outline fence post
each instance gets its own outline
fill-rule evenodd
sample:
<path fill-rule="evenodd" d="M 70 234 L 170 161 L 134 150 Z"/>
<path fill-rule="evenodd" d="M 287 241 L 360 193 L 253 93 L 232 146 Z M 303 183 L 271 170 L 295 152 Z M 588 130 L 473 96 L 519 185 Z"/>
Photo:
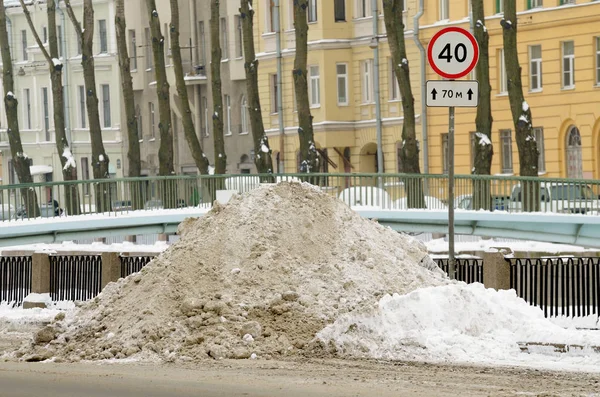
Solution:
<path fill-rule="evenodd" d="M 493 288 L 497 290 L 506 290 L 510 289 L 510 264 L 505 259 L 503 250 L 495 250 L 491 251 L 487 251 L 483 253 L 483 277 L 485 288 Z"/>
<path fill-rule="evenodd" d="M 101 270 L 101 290 L 109 283 L 118 281 L 120 277 L 120 265 L 119 254 L 115 252 L 105 252 L 101 254 L 102 263 Z"/>
<path fill-rule="evenodd" d="M 49 255 L 44 253 L 32 253 L 32 267 L 31 292 L 34 293 L 44 294 L 50 292 L 50 266 Z"/>

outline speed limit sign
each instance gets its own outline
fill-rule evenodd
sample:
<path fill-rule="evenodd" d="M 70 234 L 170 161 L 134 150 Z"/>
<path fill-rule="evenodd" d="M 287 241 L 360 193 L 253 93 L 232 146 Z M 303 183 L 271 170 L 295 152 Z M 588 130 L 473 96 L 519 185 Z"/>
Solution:
<path fill-rule="evenodd" d="M 458 79 L 468 74 L 476 65 L 478 61 L 479 53 L 478 45 L 473 35 L 468 31 L 462 28 L 456 27 L 447 27 L 436 33 L 428 45 L 428 59 L 430 65 L 436 73 L 442 77 L 449 79 Z"/>

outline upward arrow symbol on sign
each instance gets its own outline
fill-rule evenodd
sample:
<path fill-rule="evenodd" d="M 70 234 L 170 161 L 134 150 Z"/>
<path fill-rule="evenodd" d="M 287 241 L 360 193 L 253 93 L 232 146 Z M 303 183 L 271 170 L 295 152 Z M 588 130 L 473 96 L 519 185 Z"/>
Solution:
<path fill-rule="evenodd" d="M 472 100 L 473 93 L 472 89 L 469 89 L 467 93 L 468 97 L 469 102 L 471 100 Z"/>
<path fill-rule="evenodd" d="M 431 93 L 433 98 L 433 100 L 435 100 L 437 95 L 437 90 L 434 88 Z"/>

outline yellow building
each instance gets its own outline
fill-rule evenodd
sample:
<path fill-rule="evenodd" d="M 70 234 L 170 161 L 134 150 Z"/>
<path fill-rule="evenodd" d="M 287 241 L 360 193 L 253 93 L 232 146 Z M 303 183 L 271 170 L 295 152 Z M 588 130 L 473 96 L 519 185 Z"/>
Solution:
<path fill-rule="evenodd" d="M 328 172 L 372 172 L 376 170 L 376 131 L 374 75 L 376 65 L 373 47 L 379 42 L 379 81 L 383 138 L 384 172 L 397 172 L 402 126 L 402 104 L 393 74 L 382 15 L 378 16 L 378 34 L 374 34 L 371 0 L 310 0 L 309 17 L 309 92 L 314 120 L 316 142 L 331 160 Z M 600 3 L 587 0 L 525 0 L 517 2 L 519 55 L 525 96 L 532 110 L 533 123 L 540 152 L 540 173 L 546 176 L 595 178 L 600 176 L 600 162 L 597 150 L 600 137 L 600 52 Z M 297 118 L 294 108 L 292 72 L 294 57 L 294 35 L 291 5 L 294 0 L 255 0 L 255 37 L 260 68 L 260 86 L 264 120 L 275 159 L 283 157 L 286 172 L 297 171 Z M 423 59 L 418 43 L 425 48 L 433 35 L 443 27 L 455 25 L 470 29 L 469 0 L 424 0 L 422 16 L 418 19 L 419 1 L 407 0 L 404 13 L 407 54 L 410 66 L 417 119 L 417 137 L 420 141 L 422 158 L 421 172 L 440 173 L 445 171 L 447 147 L 448 111 L 443 108 L 422 109 L 422 81 L 440 79 Z M 494 159 L 492 174 L 519 174 L 518 154 L 506 90 L 507 83 L 503 64 L 501 20 L 503 0 L 484 0 L 487 26 L 490 37 L 490 70 L 492 93 Z M 456 173 L 469 175 L 472 167 L 475 108 L 456 109 Z M 278 88 L 282 93 L 283 128 L 280 125 L 276 97 Z M 281 86 L 277 85 L 277 59 L 281 59 L 282 73 Z M 278 2 L 279 6 L 280 36 L 275 33 Z M 278 35 L 281 43 L 281 58 L 277 51 Z M 377 2 L 381 14 L 381 2 Z"/>

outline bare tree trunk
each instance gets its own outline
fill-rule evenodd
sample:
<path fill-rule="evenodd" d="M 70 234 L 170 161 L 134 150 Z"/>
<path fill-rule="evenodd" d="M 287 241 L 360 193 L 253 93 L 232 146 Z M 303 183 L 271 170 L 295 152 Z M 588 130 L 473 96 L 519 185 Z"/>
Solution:
<path fill-rule="evenodd" d="M 5 96 L 4 100 L 8 126 L 7 131 L 13 164 L 17 174 L 20 183 L 25 184 L 31 184 L 33 181 L 30 171 L 29 159 L 23 151 L 19 128 L 18 117 L 18 101 L 14 93 L 14 87 L 13 68 L 10 50 L 10 46 L 6 24 L 6 14 L 4 2 L 0 1 L 0 46 L 3 65 L 3 72 L 2 76 Z M 28 217 L 38 217 L 40 212 L 35 189 L 23 188 L 20 191 L 25 208 Z"/>
<path fill-rule="evenodd" d="M 403 13 L 403 0 L 383 0 L 384 23 L 386 27 L 388 42 L 393 61 L 394 69 L 399 85 L 402 101 L 404 119 L 403 121 L 401 159 L 403 167 L 402 173 L 413 174 L 420 174 L 419 151 L 418 142 L 416 136 L 414 98 L 412 94 L 409 65 L 407 59 L 404 34 Z M 411 177 L 405 179 L 405 186 L 407 197 L 407 208 L 425 208 L 425 203 L 421 178 Z"/>
<path fill-rule="evenodd" d="M 161 25 L 156 6 L 155 0 L 147 0 L 152 41 L 153 58 L 159 108 L 159 126 L 160 136 L 159 159 L 159 175 L 164 176 L 170 176 L 174 175 L 174 155 L 171 114 L 170 97 L 170 86 L 167 79 L 166 72 L 165 58 L 164 37 L 161 31 Z M 165 208 L 176 208 L 176 198 L 175 185 L 172 181 L 166 180 L 162 182 L 161 197 Z"/>
<path fill-rule="evenodd" d="M 213 119 L 215 167 L 214 174 L 224 174 L 226 171 L 226 166 L 227 162 L 224 144 L 223 105 L 221 75 L 221 62 L 222 54 L 220 42 L 220 0 L 211 0 L 211 18 L 210 22 L 211 40 L 211 76 L 212 94 L 214 110 L 212 118 Z"/>
<path fill-rule="evenodd" d="M 139 177 L 141 174 L 141 162 L 140 147 L 138 133 L 138 122 L 135 110 L 135 106 L 133 84 L 130 68 L 130 60 L 127 47 L 127 35 L 124 5 L 124 0 L 116 0 L 116 13 L 115 17 L 116 37 L 121 80 L 122 84 L 122 95 L 124 103 L 127 123 L 128 145 L 128 151 L 127 155 L 128 161 L 128 177 Z"/>
<path fill-rule="evenodd" d="M 493 151 L 491 131 L 493 121 L 491 109 L 491 100 L 490 95 L 491 91 L 489 67 L 489 37 L 485 23 L 484 3 L 483 0 L 471 0 L 472 4 L 472 18 L 476 21 L 475 26 L 475 37 L 479 46 L 479 59 L 476 69 L 476 75 L 479 82 L 478 104 L 476 118 L 476 126 L 474 156 L 474 167 L 471 174 L 478 175 L 490 175 L 493 155 Z M 493 209 L 491 193 L 491 186 L 489 180 L 473 180 L 473 187 L 472 204 L 473 209 Z"/>
<path fill-rule="evenodd" d="M 517 25 L 516 4 L 515 0 L 505 1 L 504 17 L 501 21 L 503 32 L 504 53 L 509 99 L 514 126 L 517 145 L 519 153 L 520 171 L 520 176 L 538 177 L 538 150 L 532 128 L 532 117 L 530 108 L 524 98 L 521 79 L 521 68 L 518 60 L 517 39 Z M 523 211 L 538 211 L 540 206 L 539 193 L 539 182 L 526 182 L 522 188 Z"/>
<path fill-rule="evenodd" d="M 255 11 L 252 6 L 253 0 L 240 0 L 240 10 L 242 23 L 243 41 L 243 45 L 245 61 L 246 84 L 248 100 L 247 100 L 253 139 L 255 154 L 255 164 L 259 174 L 269 174 L 273 173 L 273 167 L 270 148 L 267 135 L 265 133 L 260 102 L 258 83 L 258 69 L 259 63 L 256 57 L 254 43 L 254 28 L 253 19 Z M 246 111 L 242 108 L 242 112 Z"/>
<path fill-rule="evenodd" d="M 196 133 L 188 96 L 187 88 L 185 84 L 180 45 L 180 30 L 179 15 L 178 0 L 170 0 L 171 10 L 171 21 L 170 32 L 173 63 L 176 81 L 177 91 L 182 103 L 182 124 L 185 136 L 193 158 L 200 174 L 207 175 L 209 162 L 204 153 Z"/>
<path fill-rule="evenodd" d="M 51 80 L 52 96 L 54 107 L 53 117 L 54 121 L 56 144 L 62 168 L 63 180 L 68 181 L 77 180 L 77 174 L 76 163 L 71 152 L 67 138 L 65 128 L 64 102 L 62 78 L 63 63 L 59 60 L 56 26 L 56 7 L 55 0 L 47 0 L 48 34 L 49 52 L 47 51 L 38 34 L 33 23 L 29 10 L 25 4 L 24 0 L 19 0 L 29 26 L 32 33 L 40 50 L 46 59 L 49 69 Z M 73 215 L 79 215 L 81 211 L 78 188 L 77 184 L 72 184 L 65 187 L 65 208 L 68 214 Z"/>
<path fill-rule="evenodd" d="M 72 9 L 70 0 L 65 0 L 65 4 L 67 8 L 67 12 L 75 29 L 76 35 L 80 38 L 82 45 L 82 64 L 86 94 L 86 108 L 89 122 L 90 138 L 92 153 L 92 166 L 94 179 L 109 179 L 109 159 L 104 147 L 98 107 L 98 101 L 95 76 L 95 63 L 93 55 L 94 19 L 94 12 L 92 0 L 84 0 L 83 5 L 83 28 L 77 19 Z M 100 182 L 95 184 L 95 192 L 96 212 L 102 212 L 109 211 L 111 206 L 110 199 L 110 184 L 105 182 Z"/>
<path fill-rule="evenodd" d="M 308 87 L 307 57 L 308 47 L 308 27 L 307 18 L 308 0 L 295 0 L 293 5 L 296 49 L 294 64 L 293 76 L 299 124 L 298 132 L 300 147 L 300 172 L 308 173 L 313 172 L 319 172 L 319 159 L 314 140 L 313 124 L 313 118 L 311 114 Z"/>

